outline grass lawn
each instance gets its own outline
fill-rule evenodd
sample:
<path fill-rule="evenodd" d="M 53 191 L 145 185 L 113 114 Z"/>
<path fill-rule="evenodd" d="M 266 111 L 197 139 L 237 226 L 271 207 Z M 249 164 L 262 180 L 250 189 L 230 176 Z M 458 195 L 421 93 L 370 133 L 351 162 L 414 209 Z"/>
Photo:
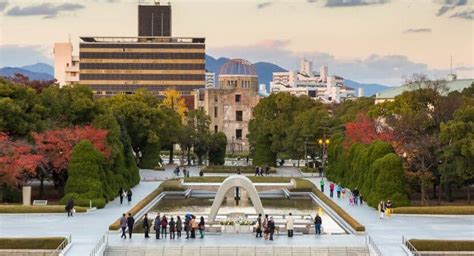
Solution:
<path fill-rule="evenodd" d="M 46 250 L 50 249 L 53 250 L 57 248 L 66 238 L 62 237 L 42 237 L 38 238 L 0 238 L 0 249 L 29 249 Z"/>
<path fill-rule="evenodd" d="M 205 173 L 237 173 L 239 169 L 241 173 L 250 174 L 248 173 L 254 174 L 255 172 L 256 167 L 254 166 L 207 166 L 201 169 Z M 270 167 L 270 174 L 274 174 L 276 173 L 276 169 L 274 167 Z"/>
<path fill-rule="evenodd" d="M 12 214 L 16 213 L 20 214 L 29 213 L 65 213 L 65 206 L 63 205 L 57 205 L 35 206 L 13 205 L 0 205 L 0 213 L 8 213 Z M 75 206 L 74 208 L 76 209 L 76 213 L 83 213 L 87 211 L 87 208 L 83 207 L 79 207 Z"/>
<path fill-rule="evenodd" d="M 289 183 L 291 179 L 292 178 L 284 177 L 262 176 L 261 176 L 251 176 L 247 177 L 253 182 L 256 183 Z M 224 181 L 227 177 L 208 176 L 204 176 L 202 177 L 193 177 L 185 178 L 184 181 L 187 182 L 203 182 L 216 183 L 220 183 Z"/>
<path fill-rule="evenodd" d="M 393 209 L 395 214 L 423 214 L 444 215 L 474 215 L 474 206 L 430 206 L 422 207 L 411 206 L 407 207 L 398 207 Z"/>
<path fill-rule="evenodd" d="M 427 240 L 415 239 L 411 239 L 410 242 L 418 251 L 465 251 L 474 252 L 474 240 Z"/>

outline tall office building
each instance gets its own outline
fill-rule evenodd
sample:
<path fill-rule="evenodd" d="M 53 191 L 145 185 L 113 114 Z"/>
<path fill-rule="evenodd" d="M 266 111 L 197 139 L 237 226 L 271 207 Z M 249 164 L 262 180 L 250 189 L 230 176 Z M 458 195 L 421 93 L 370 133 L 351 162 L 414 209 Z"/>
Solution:
<path fill-rule="evenodd" d="M 171 17 L 171 5 L 159 5 L 159 1 L 156 5 L 138 5 L 138 36 L 171 36 L 171 24 L 172 26 Z"/>

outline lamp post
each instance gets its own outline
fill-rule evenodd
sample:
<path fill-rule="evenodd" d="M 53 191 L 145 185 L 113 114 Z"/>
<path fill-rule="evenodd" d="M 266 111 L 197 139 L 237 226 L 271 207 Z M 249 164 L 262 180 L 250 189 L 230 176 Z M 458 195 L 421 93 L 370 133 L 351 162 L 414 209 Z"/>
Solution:
<path fill-rule="evenodd" d="M 318 144 L 322 146 L 322 163 L 321 161 L 322 167 L 322 175 L 319 175 L 323 177 L 324 177 L 325 171 L 325 164 L 327 157 L 327 146 L 329 145 L 330 141 L 330 139 L 326 138 L 326 134 L 324 132 L 323 137 L 318 140 Z"/>
<path fill-rule="evenodd" d="M 233 156 L 235 152 L 234 151 L 234 136 L 232 136 L 231 139 L 231 149 Z"/>

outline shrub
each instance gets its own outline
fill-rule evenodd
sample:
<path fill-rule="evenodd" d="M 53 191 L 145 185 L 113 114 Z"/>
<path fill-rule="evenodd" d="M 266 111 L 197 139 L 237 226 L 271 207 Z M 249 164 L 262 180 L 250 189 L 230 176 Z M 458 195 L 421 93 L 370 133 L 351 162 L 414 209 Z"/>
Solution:
<path fill-rule="evenodd" d="M 18 250 L 22 249 L 41 250 L 54 250 L 67 238 L 63 237 L 40 237 L 38 238 L 0 238 L 0 249 L 5 249 Z"/>
<path fill-rule="evenodd" d="M 323 193 L 319 189 L 315 188 L 314 190 L 313 188 L 313 193 L 319 198 L 327 205 L 333 210 L 345 221 L 356 231 L 360 232 L 364 232 L 366 227 L 362 225 L 358 222 L 351 216 Z"/>
<path fill-rule="evenodd" d="M 223 165 L 225 162 L 226 149 L 227 143 L 227 139 L 224 133 L 220 132 L 211 135 L 210 137 L 208 155 L 209 163 L 212 165 Z"/>
<path fill-rule="evenodd" d="M 474 240 L 426 240 L 416 239 L 412 239 L 408 241 L 419 251 L 463 251 L 470 252 L 474 251 Z"/>
<path fill-rule="evenodd" d="M 396 214 L 422 214 L 445 215 L 474 215 L 474 206 L 426 206 L 424 207 L 398 207 L 393 209 L 393 213 Z"/>
<path fill-rule="evenodd" d="M 320 171 L 316 168 L 314 168 L 305 166 L 305 167 L 300 168 L 301 173 L 302 172 L 309 173 L 317 173 Z"/>
<path fill-rule="evenodd" d="M 294 188 L 290 188 L 289 191 L 292 192 L 312 192 L 313 189 L 316 188 L 314 184 L 310 181 L 305 179 L 296 178 L 295 181 L 296 183 L 296 187 Z"/>
<path fill-rule="evenodd" d="M 163 190 L 164 191 L 184 191 L 185 189 L 186 188 L 182 188 L 179 180 L 175 179 L 170 179 L 172 180 L 167 180 L 161 183 L 160 186 Z"/>
<path fill-rule="evenodd" d="M 57 205 L 35 206 L 13 205 L 0 205 L 0 213 L 4 213 L 13 214 L 17 213 L 21 214 L 26 213 L 61 213 L 65 212 L 65 206 L 63 205 Z M 87 209 L 83 207 L 75 207 L 76 212 L 81 213 L 83 213 L 87 211 Z"/>
<path fill-rule="evenodd" d="M 221 166 L 212 165 L 210 166 L 206 166 L 201 170 L 205 173 L 238 173 L 238 169 L 242 173 L 248 174 L 251 173 L 255 173 L 256 166 Z M 272 175 L 276 173 L 276 169 L 272 166 L 269 171 Z"/>
<path fill-rule="evenodd" d="M 143 155 L 140 161 L 140 167 L 144 169 L 158 169 L 161 167 L 161 163 L 160 152 L 161 146 L 157 143 L 148 143 L 145 148 L 143 154 Z"/>
<path fill-rule="evenodd" d="M 369 200 L 369 204 L 374 207 L 382 200 L 391 200 L 394 207 L 401 206 L 405 206 L 409 205 L 409 201 L 406 192 L 405 193 L 406 188 L 404 182 L 404 172 L 401 159 L 394 153 L 390 153 L 381 158 L 378 159 L 374 162 L 373 167 L 379 174 L 375 184 L 374 192 Z"/>

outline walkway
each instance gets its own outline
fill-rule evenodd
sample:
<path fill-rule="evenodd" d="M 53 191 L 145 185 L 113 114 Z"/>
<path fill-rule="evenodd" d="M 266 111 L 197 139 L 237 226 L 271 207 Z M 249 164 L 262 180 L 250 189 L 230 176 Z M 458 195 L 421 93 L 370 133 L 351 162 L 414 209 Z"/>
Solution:
<path fill-rule="evenodd" d="M 371 236 L 377 245 L 382 251 L 384 256 L 395 255 L 393 256 L 404 255 L 400 245 L 402 236 L 409 238 L 442 239 L 474 239 L 474 216 L 459 216 L 455 217 L 445 216 L 394 216 L 390 219 L 379 219 L 376 210 L 366 205 L 350 206 L 347 199 L 338 199 L 336 197 L 332 200 L 345 210 L 357 220 L 366 227 L 366 233 Z M 319 186 L 320 178 L 310 178 L 311 181 Z M 325 194 L 329 197 L 329 182 L 326 182 Z"/>

